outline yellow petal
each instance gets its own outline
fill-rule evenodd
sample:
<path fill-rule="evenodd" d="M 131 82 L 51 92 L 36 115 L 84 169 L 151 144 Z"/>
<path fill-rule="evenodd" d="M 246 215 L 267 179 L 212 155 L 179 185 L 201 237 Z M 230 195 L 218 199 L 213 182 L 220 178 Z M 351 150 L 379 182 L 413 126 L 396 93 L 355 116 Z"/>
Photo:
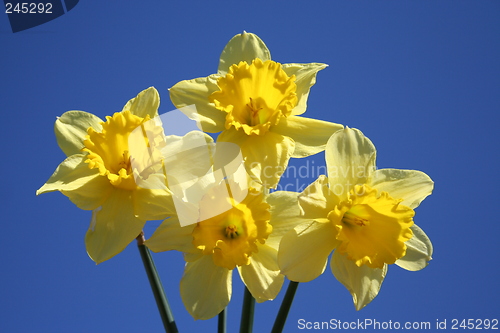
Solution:
<path fill-rule="evenodd" d="M 266 199 L 267 203 L 271 206 L 271 218 L 270 223 L 274 229 L 266 241 L 266 245 L 270 246 L 278 250 L 279 243 L 284 235 L 299 224 L 309 220 L 300 215 L 300 208 L 298 202 L 298 197 L 299 193 L 295 192 L 277 191 L 270 194 Z"/>
<path fill-rule="evenodd" d="M 217 140 L 220 142 L 232 142 L 239 145 L 245 160 L 245 166 L 249 174 L 253 180 L 259 180 L 264 187 L 269 189 L 277 186 L 280 178 L 287 166 L 295 145 L 292 139 L 283 136 L 275 133 L 269 132 L 263 135 L 255 135 L 249 136 L 240 131 L 235 130 L 232 128 L 221 133 Z"/>
<path fill-rule="evenodd" d="M 411 170 L 385 169 L 379 169 L 374 172 L 370 185 L 380 191 L 388 192 L 392 197 L 403 199 L 402 204 L 407 206 L 413 209 L 419 206 L 420 202 L 424 200 L 427 196 L 431 194 L 434 186 L 434 184 L 430 177 L 421 171 Z"/>
<path fill-rule="evenodd" d="M 414 224 L 411 228 L 413 233 L 413 237 L 405 243 L 407 248 L 405 256 L 396 261 L 397 265 L 407 270 L 412 271 L 417 271 L 422 269 L 426 267 L 432 258 L 433 248 L 432 244 L 430 240 L 423 230 Z"/>
<path fill-rule="evenodd" d="M 217 266 L 213 263 L 212 256 L 205 255 L 195 262 L 187 262 L 184 273 L 180 283 L 180 291 L 183 302 L 189 313 L 196 319 L 209 319 L 217 315 L 226 307 L 230 300 L 232 291 L 231 284 L 232 270 Z"/>
<path fill-rule="evenodd" d="M 102 130 L 101 124 L 103 121 L 95 115 L 82 111 L 67 111 L 62 116 L 57 118 L 54 126 L 57 142 L 62 151 L 68 156 L 75 154 L 80 154 L 81 150 L 84 146 L 83 142 L 87 134 L 87 129 L 91 127 L 98 131 Z"/>
<path fill-rule="evenodd" d="M 129 110 L 133 114 L 139 117 L 144 118 L 148 115 L 152 118 L 158 115 L 158 110 L 160 102 L 160 98 L 157 90 L 153 87 L 149 87 L 141 92 L 134 98 L 128 101 L 124 107 L 122 111 Z"/>
<path fill-rule="evenodd" d="M 253 253 L 250 259 L 250 265 L 238 266 L 238 270 L 243 281 L 257 302 L 262 302 L 275 299 L 282 287 L 284 280 L 284 275 L 281 274 L 277 263 L 277 250 L 270 247 L 264 244 L 258 244 L 258 252 Z"/>
<path fill-rule="evenodd" d="M 191 225 L 183 227 L 180 226 L 179 220 L 175 215 L 161 222 L 163 223 L 158 227 L 150 238 L 144 244 L 153 251 L 158 252 L 173 250 L 189 253 L 199 253 L 200 251 L 192 244 L 193 240 L 192 232 L 195 225 Z"/>
<path fill-rule="evenodd" d="M 101 209 L 94 214 L 93 220 L 86 234 L 85 240 L 88 256 L 98 264 L 113 257 L 120 252 L 132 241 L 140 234 L 145 223 L 145 221 L 139 219 L 134 216 L 132 200 L 132 192 L 130 191 L 115 189 L 103 204 Z"/>
<path fill-rule="evenodd" d="M 136 215 L 143 220 L 160 220 L 176 214 L 176 211 L 171 192 L 167 189 L 163 190 L 159 189 L 148 189 L 138 188 L 133 192 L 134 200 L 134 210 Z"/>
<path fill-rule="evenodd" d="M 280 244 L 278 255 L 278 262 L 283 274 L 287 276 L 291 281 L 304 282 L 311 281 L 323 273 L 326 267 L 328 256 L 336 246 L 338 242 L 335 238 L 336 231 L 331 223 L 327 222 L 310 221 L 299 225 L 285 235 Z"/>
<path fill-rule="evenodd" d="M 344 130 L 338 131 L 330 138 L 327 144 L 325 152 L 326 161 L 330 186 L 330 190 L 342 200 L 347 199 L 348 192 L 356 185 L 366 184 L 375 168 L 376 150 L 371 141 L 359 130 L 346 127 Z"/>
<path fill-rule="evenodd" d="M 297 158 L 306 157 L 325 150 L 326 144 L 328 140 L 336 131 L 343 129 L 343 125 L 304 117 L 294 116 L 290 116 L 286 118 L 283 117 L 277 125 L 272 127 L 271 131 L 292 138 L 295 142 L 295 149 L 292 157 Z M 314 136 L 310 134 L 314 132 Z"/>
<path fill-rule="evenodd" d="M 44 193 L 55 191 L 60 191 L 65 195 L 76 205 L 81 209 L 92 210 L 100 206 L 108 197 L 113 189 L 107 178 L 99 175 L 98 169 L 90 169 L 85 161 L 87 155 L 81 154 L 77 154 L 69 157 L 64 160 L 49 179 L 36 193 L 38 195 Z"/>
<path fill-rule="evenodd" d="M 299 195 L 298 200 L 302 215 L 306 218 L 312 219 L 321 218 L 326 218 L 328 214 L 335 206 L 339 200 L 328 188 L 328 180 L 326 176 L 322 175 L 318 177 L 318 179 L 311 184 Z"/>
<path fill-rule="evenodd" d="M 202 257 L 204 256 L 203 251 L 202 251 L 198 249 L 197 250 L 196 252 L 183 252 L 183 256 L 185 261 L 188 262 L 193 262 L 198 260 Z"/>
<path fill-rule="evenodd" d="M 295 75 L 297 88 L 296 92 L 299 99 L 297 106 L 292 110 L 292 115 L 298 115 L 302 114 L 306 111 L 307 105 L 307 101 L 310 89 L 316 82 L 316 78 L 317 72 L 327 67 L 327 64 L 317 63 L 299 64 L 293 63 L 288 64 L 283 64 L 282 67 L 286 74 L 289 76 Z"/>
<path fill-rule="evenodd" d="M 253 59 L 258 58 L 264 61 L 272 59 L 270 53 L 267 47 L 261 39 L 256 34 L 243 32 L 242 34 L 235 35 L 228 43 L 225 47 L 220 56 L 220 60 L 218 70 L 218 74 L 224 75 L 229 71 L 229 67 L 234 64 L 238 64 L 240 61 L 244 61 L 251 65 Z"/>
<path fill-rule="evenodd" d="M 171 88 L 169 90 L 172 103 L 179 109 L 184 108 L 193 104 L 196 108 L 197 113 L 192 113 L 186 114 L 189 118 L 199 122 L 204 132 L 216 133 L 222 131 L 224 127 L 226 117 L 226 113 L 215 108 L 214 104 L 209 102 L 208 97 L 214 92 L 219 90 L 217 83 L 218 75 L 209 75 L 211 76 L 196 79 L 180 81 Z"/>
<path fill-rule="evenodd" d="M 330 264 L 332 272 L 339 282 L 341 282 L 348 290 L 351 293 L 356 310 L 360 310 L 374 299 L 377 295 L 387 272 L 387 264 L 382 268 L 371 268 L 365 265 L 358 267 L 353 261 L 348 259 L 343 255 L 335 251 Z"/>

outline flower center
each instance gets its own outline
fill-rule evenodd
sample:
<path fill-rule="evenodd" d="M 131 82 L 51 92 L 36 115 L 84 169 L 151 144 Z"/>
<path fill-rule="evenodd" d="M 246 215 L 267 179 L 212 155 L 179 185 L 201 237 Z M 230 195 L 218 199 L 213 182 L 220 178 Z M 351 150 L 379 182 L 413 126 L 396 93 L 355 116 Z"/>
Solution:
<path fill-rule="evenodd" d="M 225 230 L 225 234 L 226 238 L 233 239 L 239 236 L 240 233 L 241 235 L 241 231 L 239 232 L 238 233 L 238 228 L 236 225 L 232 224 L 231 224 L 227 226 Z"/>
<path fill-rule="evenodd" d="M 413 224 L 414 210 L 399 203 L 403 200 L 396 200 L 389 196 L 387 192 L 382 192 L 378 196 L 378 191 L 366 185 L 358 186 L 357 184 L 349 194 L 349 199 L 341 202 L 329 213 L 328 217 L 338 231 L 337 238 L 341 243 L 337 249 L 340 253 L 345 254 L 359 266 L 364 264 L 372 268 L 381 268 L 386 264 L 393 264 L 398 259 L 404 256 L 406 252 L 406 243 L 413 235 L 410 228 Z"/>
<path fill-rule="evenodd" d="M 227 112 L 226 121 L 226 130 L 233 126 L 238 130 L 242 129 L 247 135 L 264 135 L 270 127 L 277 124 L 281 118 L 289 116 L 298 101 L 296 93 L 295 75 L 290 77 L 285 73 L 280 64 L 270 60 L 263 62 L 259 59 L 255 59 L 250 66 L 243 61 L 236 65 L 231 66 L 227 75 L 219 78 L 217 83 L 220 90 L 213 93 L 209 96 L 209 101 L 215 104 L 217 109 Z"/>
<path fill-rule="evenodd" d="M 88 163 L 90 169 L 98 168 L 100 175 L 107 177 L 112 185 L 119 188 L 129 190 L 134 190 L 137 188 L 132 171 L 128 142 L 129 134 L 136 128 L 149 119 L 149 116 L 142 118 L 132 114 L 129 110 L 115 113 L 112 117 L 106 116 L 106 122 L 102 123 L 102 132 L 96 132 L 92 127 L 87 130 L 88 135 L 84 141 L 84 147 L 82 150 L 88 152 L 88 159 L 84 162 Z"/>
<path fill-rule="evenodd" d="M 263 201 L 263 194 L 253 189 L 249 189 L 247 197 L 240 204 L 235 204 L 231 198 L 225 198 L 232 203 L 232 208 L 223 213 L 205 220 L 198 222 L 193 231 L 193 244 L 198 248 L 202 250 L 204 255 L 213 255 L 214 262 L 217 266 L 233 269 L 237 266 L 247 265 L 251 262 L 249 259 L 253 252 L 258 252 L 257 241 L 264 244 L 268 236 L 272 230 L 272 226 L 268 223 L 270 218 L 269 205 Z M 212 200 L 212 198 L 202 200 Z"/>

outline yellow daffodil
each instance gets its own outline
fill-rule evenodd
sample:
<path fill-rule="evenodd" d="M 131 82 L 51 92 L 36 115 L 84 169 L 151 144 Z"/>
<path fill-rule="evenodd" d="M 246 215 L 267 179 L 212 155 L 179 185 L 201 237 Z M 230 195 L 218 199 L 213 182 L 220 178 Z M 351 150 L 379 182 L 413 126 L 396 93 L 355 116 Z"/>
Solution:
<path fill-rule="evenodd" d="M 217 142 L 232 142 L 240 146 L 247 170 L 251 176 L 266 188 L 275 188 L 291 157 L 305 157 L 323 150 L 328 139 L 334 132 L 342 128 L 341 125 L 299 116 L 305 112 L 310 88 L 315 83 L 317 72 L 328 66 L 320 63 L 298 64 L 282 64 L 272 61 L 269 50 L 259 37 L 251 33 L 244 32 L 232 38 L 222 52 L 217 73 L 203 78 L 182 81 L 170 88 L 170 98 L 177 108 L 195 104 L 197 109 L 197 114 L 187 114 L 201 123 L 203 131 L 214 133 L 221 132 Z"/>
<path fill-rule="evenodd" d="M 279 249 L 278 261 L 283 273 L 292 281 L 306 282 L 314 279 L 324 272 L 330 252 L 334 251 L 330 264 L 333 274 L 351 293 L 357 311 L 371 302 L 378 293 L 387 271 L 388 265 L 394 264 L 411 271 L 419 270 L 427 266 L 432 254 L 432 244 L 424 232 L 413 223 L 414 210 L 424 198 L 431 194 L 434 182 L 423 172 L 411 170 L 385 169 L 375 170 L 376 151 L 371 141 L 358 130 L 346 128 L 332 135 L 326 146 L 326 160 L 328 177 L 321 176 L 300 194 L 291 192 L 276 192 L 270 195 L 288 199 L 276 200 L 279 212 L 277 219 L 292 218 L 303 221 L 283 236 Z"/>
<path fill-rule="evenodd" d="M 67 157 L 58 167 L 52 176 L 36 193 L 38 194 L 55 191 L 60 191 L 81 209 L 93 211 L 90 225 L 85 238 L 88 255 L 98 264 L 121 252 L 130 242 L 140 234 L 147 219 L 163 218 L 167 215 L 157 215 L 158 210 L 175 212 L 171 203 L 169 190 L 165 188 L 148 189 L 140 187 L 136 184 L 135 169 L 132 165 L 134 160 L 130 155 L 129 138 L 132 132 L 156 116 L 159 105 L 159 96 L 157 90 L 151 87 L 143 91 L 125 105 L 122 111 L 106 117 L 106 122 L 92 114 L 81 111 L 68 111 L 56 120 L 55 131 L 58 144 Z M 143 142 L 149 138 L 140 134 L 140 138 Z M 162 174 L 154 176 L 162 178 Z M 153 144 L 151 140 L 148 145 Z"/>
<path fill-rule="evenodd" d="M 266 202 L 264 193 L 251 188 L 242 188 L 230 178 L 212 186 L 201 199 L 198 206 L 198 223 L 181 227 L 178 216 L 166 219 L 145 244 L 154 252 L 173 250 L 182 251 L 187 262 L 180 286 L 181 295 L 188 312 L 196 319 L 209 319 L 220 313 L 230 302 L 232 291 L 232 274 L 235 267 L 252 296 L 259 302 L 274 299 L 281 289 L 284 279 L 278 267 L 277 254 L 279 241 L 283 234 L 294 226 L 285 220 L 275 223 L 271 218 L 270 205 Z M 213 213 L 220 207 L 225 207 L 217 216 Z"/>

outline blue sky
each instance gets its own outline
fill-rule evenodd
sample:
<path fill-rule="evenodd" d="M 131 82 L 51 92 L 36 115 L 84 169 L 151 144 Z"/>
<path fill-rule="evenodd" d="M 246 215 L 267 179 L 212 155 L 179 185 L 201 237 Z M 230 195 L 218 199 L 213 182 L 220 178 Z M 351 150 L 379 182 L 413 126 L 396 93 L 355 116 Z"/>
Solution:
<path fill-rule="evenodd" d="M 22 32 L 12 34 L 6 14 L 0 14 L 0 97 L 4 130 L 0 131 L 2 146 L 3 237 L 0 246 L 3 258 L 0 279 L 0 332 L 161 332 L 162 326 L 135 243 L 110 260 L 96 266 L 85 253 L 84 236 L 90 222 L 90 212 L 80 210 L 59 192 L 35 196 L 35 192 L 48 178 L 65 157 L 56 144 L 53 127 L 56 117 L 69 110 L 84 110 L 102 117 L 120 110 L 128 100 L 147 87 L 156 86 L 162 98 L 160 113 L 174 109 L 166 90 L 180 80 L 206 76 L 216 71 L 220 52 L 231 37 L 244 30 L 258 34 L 269 47 L 273 60 L 280 62 L 322 62 L 330 65 L 317 76 L 317 84 L 312 88 L 305 116 L 339 123 L 361 129 L 378 147 L 377 167 L 423 170 L 435 181 L 435 192 L 416 209 L 415 222 L 428 234 L 434 245 L 434 260 L 421 272 L 409 272 L 392 265 L 377 298 L 362 311 L 355 311 L 349 292 L 327 271 L 313 282 L 300 284 L 284 332 L 301 332 L 297 321 L 362 320 L 424 322 L 447 321 L 448 331 L 454 319 L 500 319 L 498 269 L 500 223 L 497 215 L 498 187 L 500 86 L 500 1 L 315 1 L 296 3 L 257 1 L 250 2 L 168 1 L 81 1 L 70 12 L 50 22 Z M 178 287 L 184 264 L 180 253 L 156 253 L 154 257 L 181 332 L 216 331 L 216 320 L 194 321 L 182 305 Z M 284 289 L 277 300 L 256 305 L 255 332 L 269 332 L 284 294 Z M 235 332 L 239 326 L 243 285 L 236 277 L 233 282 L 233 298 L 228 309 L 228 332 Z M 292 165 L 323 165 L 323 153 L 306 160 L 293 160 Z M 151 235 L 158 223 L 146 224 L 145 235 Z M 300 179 L 305 185 L 314 179 Z"/>

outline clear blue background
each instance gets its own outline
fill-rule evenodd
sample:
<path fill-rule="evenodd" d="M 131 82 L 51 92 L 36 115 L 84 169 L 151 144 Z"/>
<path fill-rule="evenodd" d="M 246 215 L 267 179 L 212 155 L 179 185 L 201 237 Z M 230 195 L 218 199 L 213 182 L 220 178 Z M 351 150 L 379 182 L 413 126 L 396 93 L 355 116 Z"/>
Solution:
<path fill-rule="evenodd" d="M 435 192 L 418 207 L 415 222 L 426 231 L 434 245 L 434 260 L 424 271 L 410 272 L 392 266 L 377 298 L 363 310 L 355 312 L 349 292 L 333 277 L 329 269 L 316 280 L 300 285 L 284 332 L 299 332 L 297 320 L 316 321 L 369 319 L 404 322 L 446 320 L 450 329 L 452 319 L 499 318 L 499 242 L 500 229 L 498 193 L 500 80 L 500 1 L 274 1 L 229 2 L 203 1 L 81 1 L 73 10 L 55 20 L 23 32 L 12 34 L 6 14 L 0 13 L 0 87 L 2 200 L 1 211 L 0 332 L 161 332 L 163 328 L 135 243 L 112 259 L 97 266 L 87 256 L 83 242 L 91 212 L 79 210 L 59 192 L 35 196 L 35 191 L 46 181 L 64 157 L 57 145 L 53 131 L 54 120 L 67 110 L 84 110 L 103 117 L 119 110 L 131 98 L 148 86 L 155 86 L 162 96 L 161 113 L 173 109 L 166 90 L 180 80 L 206 76 L 216 71 L 220 52 L 231 37 L 244 30 L 258 34 L 270 49 L 273 60 L 280 62 L 324 62 L 330 66 L 318 74 L 317 84 L 312 88 L 306 116 L 340 123 L 361 129 L 378 147 L 378 167 L 423 170 L 435 180 Z M 181 332 L 215 332 L 217 320 L 193 321 L 181 303 L 178 287 L 184 264 L 180 253 L 159 253 L 154 256 Z M 284 289 L 277 300 L 256 305 L 254 332 L 269 332 L 284 294 Z M 228 332 L 238 331 L 244 285 L 235 277 L 228 315 Z M 316 166 L 325 162 L 321 153 L 308 160 Z M 159 223 L 153 222 L 144 228 L 149 236 Z M 307 162 L 292 161 L 297 168 Z M 314 178 L 300 180 L 306 184 Z"/>

